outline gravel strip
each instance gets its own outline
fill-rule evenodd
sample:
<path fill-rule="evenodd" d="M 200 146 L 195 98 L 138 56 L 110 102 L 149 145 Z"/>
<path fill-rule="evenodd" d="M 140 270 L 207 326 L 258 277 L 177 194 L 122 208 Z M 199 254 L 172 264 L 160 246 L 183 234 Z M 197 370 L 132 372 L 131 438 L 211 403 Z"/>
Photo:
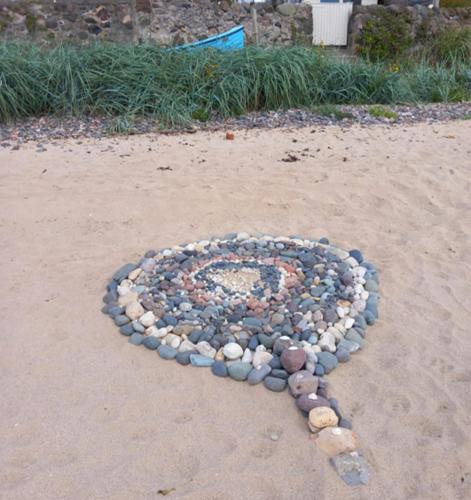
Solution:
<path fill-rule="evenodd" d="M 206 123 L 197 124 L 191 128 L 166 130 L 161 128 L 156 120 L 149 118 L 139 118 L 132 125 L 129 134 L 162 133 L 168 134 L 177 133 L 193 133 L 198 130 L 216 131 L 221 130 L 292 128 L 311 126 L 326 126 L 339 125 L 346 128 L 358 123 L 362 125 L 400 125 L 416 123 L 433 123 L 459 119 L 471 119 L 471 102 L 454 104 L 432 104 L 417 106 L 381 106 L 382 109 L 389 110 L 396 114 L 394 118 L 378 117 L 372 116 L 369 110 L 378 106 L 335 106 L 335 116 L 326 114 L 325 106 L 323 113 L 303 110 L 275 111 L 251 113 L 239 118 L 224 119 L 216 117 Z M 31 118 L 10 124 L 0 124 L 0 148 L 17 148 L 28 141 L 45 142 L 69 138 L 100 138 L 115 134 L 110 134 L 110 129 L 113 129 L 114 122 L 113 118 L 87 117 L 80 118 L 72 117 L 52 117 Z"/>

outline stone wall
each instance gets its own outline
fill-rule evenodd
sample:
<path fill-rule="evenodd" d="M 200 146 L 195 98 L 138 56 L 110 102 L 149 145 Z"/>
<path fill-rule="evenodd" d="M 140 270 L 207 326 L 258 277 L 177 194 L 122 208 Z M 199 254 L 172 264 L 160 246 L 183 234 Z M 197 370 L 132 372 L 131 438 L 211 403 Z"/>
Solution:
<path fill-rule="evenodd" d="M 59 40 L 84 41 L 96 39 L 110 39 L 118 41 L 130 41 L 134 38 L 132 15 L 132 4 L 127 0 L 102 0 L 98 3 L 87 0 L 42 0 L 38 1 L 24 0 L 0 0 L 0 36 L 5 39 L 22 39 L 29 38 L 37 40 Z"/>
<path fill-rule="evenodd" d="M 39 41 L 57 41 L 88 42 L 96 40 L 107 40 L 119 42 L 138 42 L 153 41 L 165 45 L 173 45 L 190 42 L 223 32 L 239 24 L 244 24 L 248 43 L 254 42 L 252 15 L 249 5 L 223 0 L 103 0 L 99 1 L 85 0 L 0 0 L 0 39 L 33 39 Z M 274 7 L 271 1 L 256 4 L 258 21 L 259 39 L 262 45 L 302 43 L 310 43 L 312 30 L 311 6 L 302 4 L 284 4 Z"/>

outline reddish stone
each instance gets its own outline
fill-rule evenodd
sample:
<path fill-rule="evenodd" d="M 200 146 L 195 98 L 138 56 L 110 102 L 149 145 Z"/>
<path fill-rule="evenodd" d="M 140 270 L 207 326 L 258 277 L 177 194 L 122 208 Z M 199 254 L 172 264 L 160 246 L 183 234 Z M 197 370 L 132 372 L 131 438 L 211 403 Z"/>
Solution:
<path fill-rule="evenodd" d="M 254 298 L 251 298 L 247 300 L 247 307 L 250 309 L 254 310 L 261 306 L 260 301 Z"/>
<path fill-rule="evenodd" d="M 287 348 L 289 349 L 284 349 L 280 357 L 280 360 L 283 367 L 288 373 L 293 373 L 302 369 L 306 361 L 306 353 L 303 349 L 297 348 Z"/>

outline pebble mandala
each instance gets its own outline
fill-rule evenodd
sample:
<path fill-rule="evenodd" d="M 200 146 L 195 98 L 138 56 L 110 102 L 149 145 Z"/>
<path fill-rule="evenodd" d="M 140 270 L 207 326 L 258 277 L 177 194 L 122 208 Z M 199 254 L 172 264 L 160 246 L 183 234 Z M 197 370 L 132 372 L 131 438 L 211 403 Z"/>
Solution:
<path fill-rule="evenodd" d="M 116 272 L 107 287 L 103 312 L 111 316 L 121 332 L 133 344 L 157 351 L 161 358 L 199 367 L 210 367 L 214 375 L 244 381 L 251 385 L 262 383 L 268 390 L 279 392 L 288 389 L 298 408 L 307 418 L 309 430 L 316 435 L 316 445 L 331 457 L 331 463 L 347 484 L 366 484 L 369 474 L 367 464 L 360 451 L 358 439 L 349 421 L 341 415 L 337 400 L 328 397 L 326 376 L 363 347 L 367 325 L 374 325 L 378 315 L 378 274 L 374 267 L 364 259 L 360 250 L 345 251 L 332 245 L 324 238 L 317 241 L 293 237 L 251 236 L 246 233 L 233 233 L 223 237 L 149 252 L 136 264 L 126 264 Z"/>

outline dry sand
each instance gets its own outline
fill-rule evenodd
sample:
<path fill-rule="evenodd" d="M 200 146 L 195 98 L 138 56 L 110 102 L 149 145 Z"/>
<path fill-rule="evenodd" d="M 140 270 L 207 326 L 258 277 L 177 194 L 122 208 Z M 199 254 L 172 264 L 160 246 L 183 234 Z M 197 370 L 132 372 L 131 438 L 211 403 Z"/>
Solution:
<path fill-rule="evenodd" d="M 471 486 L 471 273 L 470 242 L 471 220 L 471 121 L 400 127 L 237 132 L 235 141 L 226 141 L 223 133 L 76 141 L 46 145 L 47 152 L 37 153 L 33 144 L 16 151 L 0 151 L 1 364 L 0 497 L 7 499 L 162 499 L 157 490 L 176 488 L 167 498 L 190 499 L 468 499 Z M 343 484 L 310 438 L 306 423 L 289 396 L 212 376 L 209 370 L 187 367 L 161 360 L 156 353 L 129 345 L 100 309 L 105 282 L 120 264 L 138 259 L 144 251 L 236 230 L 325 237 L 346 248 L 359 247 L 381 272 L 381 320 L 369 330 L 365 349 L 331 375 L 331 390 L 353 421 L 373 470 L 369 486 L 350 488 Z M 291 163 L 279 161 L 290 152 L 301 160 Z M 273 432 L 281 434 L 277 442 L 269 438 Z"/>

